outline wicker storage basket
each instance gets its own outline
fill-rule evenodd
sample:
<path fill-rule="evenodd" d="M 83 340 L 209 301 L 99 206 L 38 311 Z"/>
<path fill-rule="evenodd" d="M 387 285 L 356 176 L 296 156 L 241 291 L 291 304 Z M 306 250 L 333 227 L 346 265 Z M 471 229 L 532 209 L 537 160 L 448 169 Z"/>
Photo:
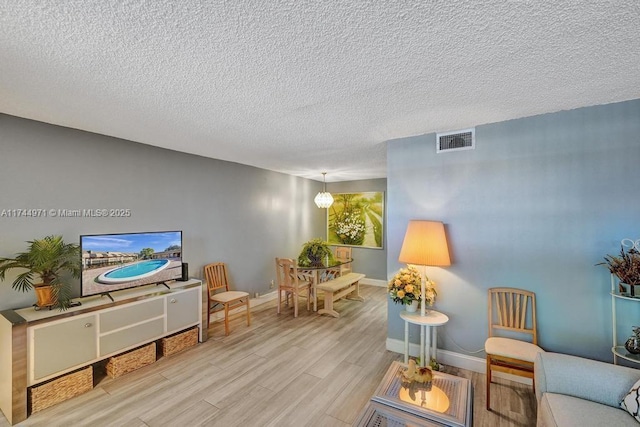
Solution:
<path fill-rule="evenodd" d="M 197 345 L 198 341 L 198 336 L 199 330 L 197 326 L 161 339 L 160 344 L 161 354 L 164 356 L 168 356 L 179 352 L 193 346 Z"/>
<path fill-rule="evenodd" d="M 31 413 L 34 413 L 81 394 L 90 390 L 93 388 L 93 367 L 89 366 L 80 370 L 70 373 L 48 382 L 30 388 Z"/>
<path fill-rule="evenodd" d="M 106 365 L 106 373 L 111 378 L 116 378 L 130 372 L 153 363 L 156 361 L 156 343 L 152 342 L 144 346 L 110 358 L 109 359 Z"/>

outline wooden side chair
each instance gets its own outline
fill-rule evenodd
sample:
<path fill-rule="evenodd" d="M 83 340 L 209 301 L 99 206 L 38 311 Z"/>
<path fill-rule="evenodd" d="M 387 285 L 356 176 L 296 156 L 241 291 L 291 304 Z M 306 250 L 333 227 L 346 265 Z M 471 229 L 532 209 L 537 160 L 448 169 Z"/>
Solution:
<path fill-rule="evenodd" d="M 537 353 L 544 351 L 537 344 L 538 337 L 537 332 L 535 294 L 529 291 L 512 288 L 489 288 L 488 293 L 488 312 L 489 338 L 485 341 L 486 363 L 486 408 L 490 411 L 490 389 L 493 371 L 501 372 L 524 377 L 534 379 L 534 361 Z M 516 338 L 511 338 L 516 336 L 529 337 L 530 342 Z M 497 333 L 501 335 L 511 335 L 509 338 L 496 336 Z M 533 386 L 535 392 L 535 382 Z"/>
<path fill-rule="evenodd" d="M 209 325 L 211 313 L 224 310 L 225 335 L 229 336 L 229 311 L 237 307 L 246 306 L 247 326 L 250 326 L 250 316 L 249 293 L 242 291 L 233 291 L 229 290 L 228 278 L 226 265 L 223 263 L 212 263 L 204 266 L 204 273 L 208 288 L 207 329 Z"/>
<path fill-rule="evenodd" d="M 352 259 L 352 247 L 336 246 L 334 252 L 334 257 L 338 260 L 343 261 Z M 352 266 L 350 262 L 349 263 L 340 265 L 340 274 L 342 275 L 347 273 L 352 272 Z"/>
<path fill-rule="evenodd" d="M 310 311 L 310 306 L 312 287 L 312 282 L 311 278 L 305 276 L 298 271 L 296 263 L 293 259 L 283 258 L 275 258 L 276 270 L 276 274 L 278 285 L 278 300 L 277 313 L 280 315 L 283 292 L 284 292 L 287 306 L 289 303 L 289 297 L 291 296 L 293 300 L 294 312 L 294 317 L 298 317 L 299 295 L 306 292 L 307 306 L 307 311 Z"/>

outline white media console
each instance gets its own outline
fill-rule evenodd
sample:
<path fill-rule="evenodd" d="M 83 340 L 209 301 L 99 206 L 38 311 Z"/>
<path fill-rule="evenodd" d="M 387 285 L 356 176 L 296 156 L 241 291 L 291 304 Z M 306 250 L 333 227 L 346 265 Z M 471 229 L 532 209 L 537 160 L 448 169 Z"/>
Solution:
<path fill-rule="evenodd" d="M 201 342 L 207 339 L 201 320 L 206 319 L 206 308 L 203 303 L 203 286 L 200 280 L 192 280 L 169 283 L 165 286 L 150 285 L 111 293 L 114 302 L 105 297 L 95 296 L 79 299 L 83 305 L 65 311 L 53 310 L 35 310 L 31 307 L 18 310 L 8 310 L 0 312 L 0 409 L 12 425 L 27 419 L 27 388 L 51 379 L 182 330 L 195 326 L 199 327 Z"/>

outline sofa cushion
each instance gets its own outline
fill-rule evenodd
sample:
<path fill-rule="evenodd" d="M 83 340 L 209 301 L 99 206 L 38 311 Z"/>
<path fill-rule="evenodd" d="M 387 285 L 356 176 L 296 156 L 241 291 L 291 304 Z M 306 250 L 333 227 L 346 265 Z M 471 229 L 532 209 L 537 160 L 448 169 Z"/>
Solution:
<path fill-rule="evenodd" d="M 621 403 L 621 407 L 634 417 L 636 420 L 640 421 L 640 383 L 639 379 L 632 387 L 628 394 L 624 398 Z"/>
<path fill-rule="evenodd" d="M 611 406 L 618 409 L 622 400 L 634 383 L 640 379 L 640 370 L 569 355 L 548 352 L 538 354 L 535 366 L 535 372 L 536 396 L 539 400 L 545 392 L 564 394 L 593 401 Z"/>
<path fill-rule="evenodd" d="M 537 427 L 591 427 L 614 426 L 618 427 L 631 426 L 638 427 L 637 421 L 624 410 L 582 399 L 566 395 L 547 392 L 543 394 L 538 411 Z"/>

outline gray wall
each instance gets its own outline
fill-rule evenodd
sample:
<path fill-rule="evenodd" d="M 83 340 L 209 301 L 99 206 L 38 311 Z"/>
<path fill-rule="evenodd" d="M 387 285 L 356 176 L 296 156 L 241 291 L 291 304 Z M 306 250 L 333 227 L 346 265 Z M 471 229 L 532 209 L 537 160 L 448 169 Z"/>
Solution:
<path fill-rule="evenodd" d="M 0 217 L 0 257 L 12 257 L 15 253 L 26 249 L 26 241 L 52 234 L 62 234 L 68 242 L 78 242 L 80 234 L 175 230 L 183 230 L 183 258 L 189 263 L 191 276 L 201 277 L 203 264 L 215 261 L 227 261 L 234 287 L 252 292 L 268 293 L 270 280 L 275 279 L 274 257 L 279 256 L 296 257 L 304 241 L 325 234 L 325 213 L 314 205 L 313 198 L 322 187 L 322 183 L 242 165 L 195 156 L 123 140 L 0 114 L 0 210 L 26 208 L 56 209 L 121 208 L 131 209 L 131 218 L 18 218 Z M 0 285 L 0 309 L 28 306 L 35 301 L 34 293 L 18 293 L 9 286 L 15 274 Z M 79 281 L 73 280 L 75 293 L 79 295 Z"/>
<path fill-rule="evenodd" d="M 439 294 L 437 308 L 449 315 L 450 321 L 439 336 L 439 346 L 462 354 L 481 349 L 487 335 L 486 290 L 495 286 L 511 286 L 533 290 L 537 295 L 540 344 L 545 349 L 611 361 L 611 308 L 609 274 L 603 266 L 595 266 L 605 254 L 618 254 L 622 238 L 640 239 L 640 188 L 638 181 L 640 158 L 640 99 L 627 102 L 560 112 L 476 127 L 476 149 L 439 154 L 435 150 L 435 133 L 388 142 L 388 223 L 388 274 L 392 275 L 400 266 L 397 259 L 408 221 L 413 218 L 440 220 L 446 224 L 454 264 L 449 268 L 428 268 L 428 275 L 436 281 Z M 623 302 L 620 312 L 620 335 L 625 337 L 631 334 L 631 325 L 639 323 L 640 304 Z M 398 316 L 401 307 L 389 303 L 389 338 L 402 340 L 403 326 Z"/>
<path fill-rule="evenodd" d="M 383 224 L 384 235 L 383 238 L 383 249 L 377 249 L 353 247 L 352 254 L 354 259 L 353 270 L 367 275 L 367 279 L 372 279 L 386 281 L 387 277 L 386 259 L 387 255 L 386 228 L 386 214 L 385 217 L 385 224 Z M 370 192 L 370 191 L 385 192 L 385 210 L 386 208 L 386 179 L 372 179 L 370 180 L 347 181 L 327 184 L 327 190 L 332 193 Z M 322 238 L 327 238 L 325 230 Z"/>

